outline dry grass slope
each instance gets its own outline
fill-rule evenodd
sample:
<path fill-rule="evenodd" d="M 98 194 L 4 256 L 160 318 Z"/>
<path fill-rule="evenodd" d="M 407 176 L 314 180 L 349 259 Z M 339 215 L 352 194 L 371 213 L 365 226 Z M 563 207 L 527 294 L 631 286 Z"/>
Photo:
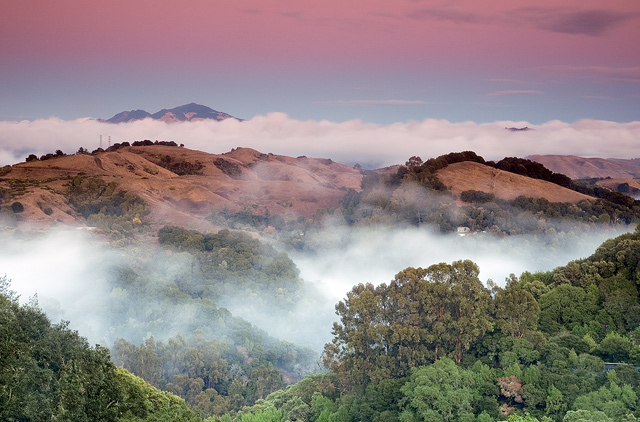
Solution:
<path fill-rule="evenodd" d="M 475 162 L 463 162 L 452 164 L 438 171 L 437 175 L 447 188 L 456 195 L 468 190 L 475 190 L 494 194 L 497 199 L 512 200 L 520 196 L 545 198 L 551 202 L 567 202 L 576 203 L 584 199 L 593 199 L 591 197 L 551 183 L 492 168 Z"/>

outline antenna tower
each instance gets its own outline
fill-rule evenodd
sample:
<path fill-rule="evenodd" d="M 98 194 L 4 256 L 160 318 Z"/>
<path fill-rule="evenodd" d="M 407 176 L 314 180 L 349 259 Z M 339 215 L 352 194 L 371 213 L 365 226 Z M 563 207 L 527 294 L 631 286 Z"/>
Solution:
<path fill-rule="evenodd" d="M 100 135 L 100 145 L 99 145 L 102 150 L 103 143 L 102 142 L 102 135 Z"/>
<path fill-rule="evenodd" d="M 108 145 L 110 148 L 111 144 L 111 136 L 108 136 Z"/>

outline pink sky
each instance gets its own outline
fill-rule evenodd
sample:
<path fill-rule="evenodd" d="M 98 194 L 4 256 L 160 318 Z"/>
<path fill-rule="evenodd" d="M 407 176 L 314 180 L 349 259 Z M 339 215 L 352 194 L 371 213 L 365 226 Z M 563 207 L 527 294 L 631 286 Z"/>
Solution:
<path fill-rule="evenodd" d="M 493 121 L 507 119 L 542 120 L 592 118 L 623 121 L 636 120 L 640 105 L 640 2 L 634 0 L 504 1 L 385 1 L 375 0 L 304 2 L 289 0 L 245 0 L 226 2 L 210 0 L 150 1 L 32 0 L 5 4 L 0 19 L 0 120 L 30 119 L 54 115 L 69 118 L 87 115 L 106 118 L 126 109 L 144 108 L 151 112 L 194 101 L 245 118 L 278 110 L 297 118 L 340 120 L 352 118 L 381 122 L 437 117 L 453 120 Z"/>

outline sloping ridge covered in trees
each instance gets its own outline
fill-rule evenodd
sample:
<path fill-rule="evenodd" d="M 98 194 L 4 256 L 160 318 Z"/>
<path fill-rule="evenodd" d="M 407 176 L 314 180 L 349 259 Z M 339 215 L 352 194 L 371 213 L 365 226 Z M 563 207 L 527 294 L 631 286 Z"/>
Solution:
<path fill-rule="evenodd" d="M 640 385 L 640 229 L 603 243 L 592 256 L 546 272 L 523 273 L 519 279 L 512 275 L 504 288 L 482 285 L 477 278 L 477 267 L 470 260 L 402 270 L 388 285 L 358 284 L 335 306 L 340 321 L 334 324 L 334 341 L 326 346 L 323 358 L 329 373 L 321 376 L 308 377 L 296 385 L 272 394 L 262 403 L 245 412 L 247 420 L 257 421 L 271 414 L 272 420 L 344 421 L 512 421 L 545 422 L 596 421 L 611 422 L 636 421 L 640 415 L 640 401 L 637 393 Z"/>
<path fill-rule="evenodd" d="M 0 280 L 0 383 L 0 421 L 43 421 L 56 420 L 68 422 L 102 421 L 109 422 L 153 420 L 172 422 L 199 421 L 197 413 L 189 409 L 184 401 L 175 395 L 157 390 L 125 370 L 118 368 L 110 361 L 109 350 L 100 346 L 90 347 L 78 333 L 70 330 L 64 321 L 53 326 L 34 301 L 19 306 L 17 295 L 11 291 L 9 281 L 4 276 Z"/>

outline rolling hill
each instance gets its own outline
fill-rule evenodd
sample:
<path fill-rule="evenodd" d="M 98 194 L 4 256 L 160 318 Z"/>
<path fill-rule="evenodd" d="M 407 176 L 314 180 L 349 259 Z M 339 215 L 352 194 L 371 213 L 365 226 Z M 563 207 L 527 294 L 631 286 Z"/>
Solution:
<path fill-rule="evenodd" d="M 456 195 L 468 190 L 475 190 L 494 194 L 497 199 L 512 200 L 520 196 L 545 198 L 551 202 L 565 202 L 576 203 L 584 199 L 590 199 L 591 197 L 543 180 L 535 179 L 489 167 L 475 162 L 467 161 L 451 164 L 437 172 L 438 176 L 452 193 Z"/>
<path fill-rule="evenodd" d="M 114 150 L 92 154 L 65 155 L 45 160 L 36 160 L 5 167 L 0 183 L 5 212 L 11 212 L 10 204 L 18 200 L 25 210 L 19 211 L 18 224 L 87 224 L 86 220 L 71 203 L 70 194 L 71 184 L 96 178 L 113 189 L 126 191 L 144 200 L 148 209 L 145 219 L 154 229 L 170 223 L 206 230 L 215 228 L 207 218 L 213 211 L 233 213 L 241 212 L 261 216 L 279 216 L 286 221 L 293 221 L 299 217 L 310 218 L 327 210 L 338 208 L 347 192 L 361 192 L 361 183 L 368 172 L 322 158 L 290 157 L 261 152 L 247 148 L 236 148 L 224 154 L 212 154 L 181 147 L 156 143 L 152 145 L 122 146 Z M 455 198 L 465 191 L 474 190 L 493 194 L 495 198 L 509 201 L 521 196 L 546 199 L 550 202 L 576 203 L 593 198 L 555 184 L 497 169 L 474 162 L 465 161 L 451 164 L 437 171 L 437 177 Z M 373 171 L 383 177 L 393 177 L 397 170 L 393 167 Z"/>
<path fill-rule="evenodd" d="M 572 179 L 591 178 L 601 178 L 632 179 L 640 177 L 640 159 L 617 159 L 587 158 L 571 155 L 532 155 L 525 158 L 541 163 L 552 172 L 564 174 Z"/>
<path fill-rule="evenodd" d="M 154 145 L 126 147 L 94 155 L 70 155 L 48 160 L 27 162 L 14 165 L 1 181 L 0 186 L 23 204 L 25 209 L 20 215 L 25 221 L 45 223 L 50 222 L 69 223 L 80 221 L 63 195 L 72 178 L 79 175 L 83 177 L 98 176 L 108 183 L 115 182 L 119 188 L 140 196 L 150 205 L 152 222 L 159 225 L 179 221 L 189 224 L 203 219 L 214 209 L 226 209 L 232 212 L 248 209 L 257 214 L 270 213 L 292 218 L 299 216 L 313 216 L 318 210 L 337 207 L 347 189 L 359 189 L 362 176 L 360 170 L 325 159 L 301 157 L 295 158 L 262 153 L 248 148 L 238 148 L 224 154 L 211 154 L 180 147 Z M 46 207 L 51 209 L 50 214 L 43 212 Z"/>

